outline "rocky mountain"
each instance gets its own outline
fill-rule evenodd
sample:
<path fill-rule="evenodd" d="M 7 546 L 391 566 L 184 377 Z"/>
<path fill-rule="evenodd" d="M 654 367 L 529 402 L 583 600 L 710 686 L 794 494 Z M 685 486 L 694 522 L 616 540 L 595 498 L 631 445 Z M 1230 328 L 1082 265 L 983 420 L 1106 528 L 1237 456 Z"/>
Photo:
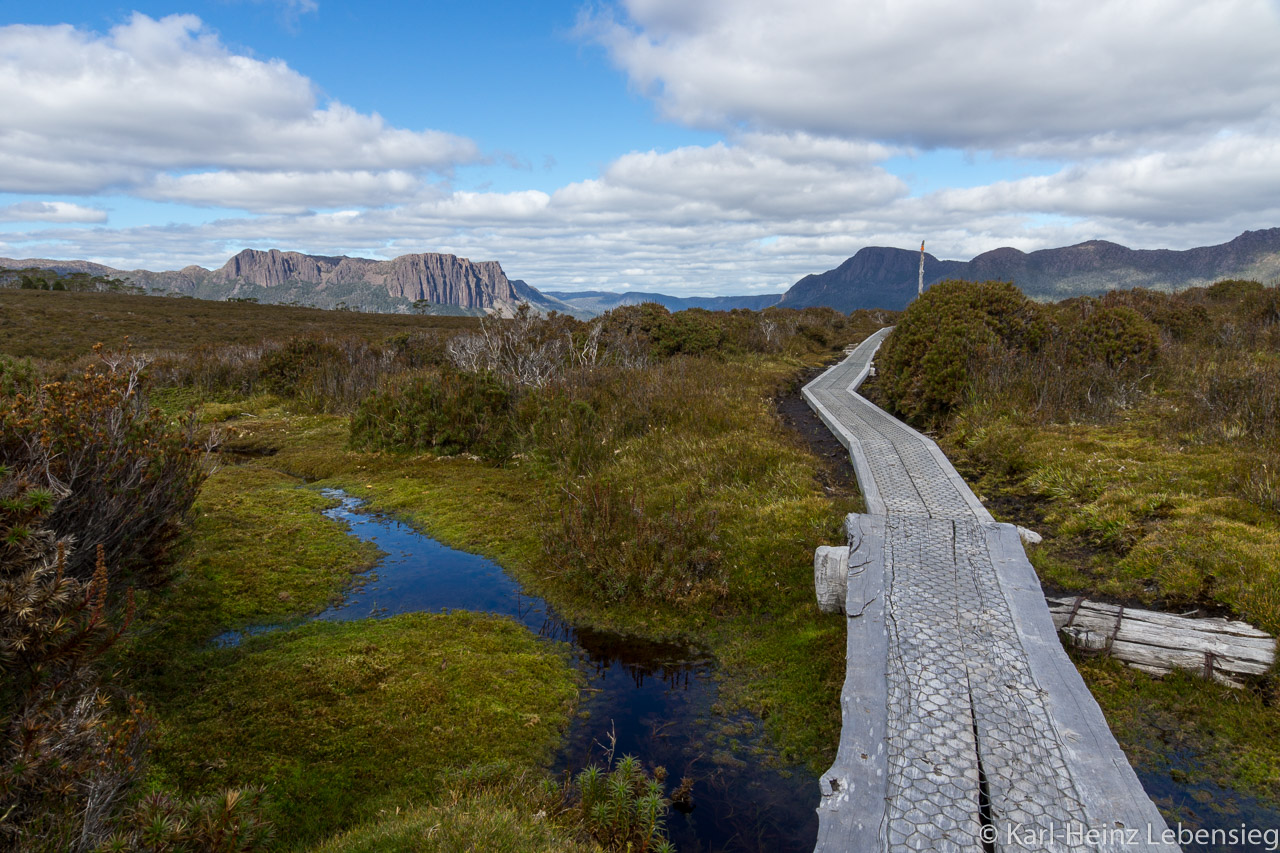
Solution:
<path fill-rule="evenodd" d="M 0 267 L 14 268 L 37 267 L 67 272 L 80 271 L 115 277 L 148 288 L 209 299 L 252 298 L 265 303 L 299 303 L 330 309 L 342 305 L 361 310 L 401 312 L 424 309 L 436 313 L 492 314 L 509 315 L 522 300 L 542 311 L 579 312 L 561 301 L 547 297 L 521 280 L 509 280 L 497 261 L 477 262 L 447 254 L 412 254 L 385 261 L 360 258 L 321 256 L 276 250 L 262 251 L 245 249 L 214 271 L 193 265 L 177 271 L 118 270 L 91 262 L 0 258 Z"/>
<path fill-rule="evenodd" d="M 1137 287 L 1171 291 L 1210 284 L 1224 278 L 1245 278 L 1270 282 L 1280 277 L 1280 228 L 1246 232 L 1225 244 L 1184 250 L 1135 250 L 1107 241 L 1089 241 L 1071 246 L 1027 253 L 1006 247 L 984 253 L 967 262 L 940 260 L 929 254 L 925 256 L 925 287 L 946 279 L 1011 281 L 1034 299 L 1053 300 Z M 831 306 L 845 312 L 860 308 L 902 309 L 916 296 L 919 252 L 885 247 L 867 247 L 835 269 L 798 280 L 782 297 L 779 307 Z"/>
<path fill-rule="evenodd" d="M 544 295 L 558 299 L 577 309 L 594 314 L 601 314 L 620 306 L 655 302 L 674 312 L 692 308 L 699 308 L 715 311 L 728 311 L 738 309 L 762 310 L 777 303 L 782 294 L 772 294 L 748 296 L 678 297 L 648 292 L 631 292 L 623 293 L 600 291 L 543 291 Z"/>
<path fill-rule="evenodd" d="M 784 308 L 798 308 L 812 306 L 829 306 L 846 313 L 861 308 L 885 308 L 897 310 L 905 307 L 917 293 L 919 252 L 885 247 L 868 247 L 862 249 L 835 269 L 802 278 L 784 293 L 778 304 Z M 925 282 L 930 283 L 959 276 L 966 264 L 956 261 L 941 261 L 927 252 L 925 258 Z"/>

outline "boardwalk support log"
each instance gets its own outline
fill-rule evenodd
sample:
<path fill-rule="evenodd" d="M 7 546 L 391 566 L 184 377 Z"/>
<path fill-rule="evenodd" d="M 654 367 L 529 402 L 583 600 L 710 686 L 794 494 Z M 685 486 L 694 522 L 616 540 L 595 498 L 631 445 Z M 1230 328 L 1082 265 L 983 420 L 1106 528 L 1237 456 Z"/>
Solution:
<path fill-rule="evenodd" d="M 1245 678 L 1265 674 L 1275 661 L 1276 639 L 1247 623 L 1219 618 L 1193 618 L 1090 601 L 1083 597 L 1049 597 L 1045 600 L 1057 629 L 1070 645 L 1085 651 L 1104 653 L 1136 669 L 1161 676 L 1179 668 L 1236 688 L 1243 687 Z M 848 580 L 853 571 L 848 546 L 820 546 L 815 552 L 815 585 L 819 607 L 824 612 L 845 612 Z"/>

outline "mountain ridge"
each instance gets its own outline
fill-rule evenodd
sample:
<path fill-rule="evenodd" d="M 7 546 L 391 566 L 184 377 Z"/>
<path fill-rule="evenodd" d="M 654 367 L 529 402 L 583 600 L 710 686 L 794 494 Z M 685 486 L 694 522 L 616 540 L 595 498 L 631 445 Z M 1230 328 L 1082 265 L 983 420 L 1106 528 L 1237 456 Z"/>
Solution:
<path fill-rule="evenodd" d="M 700 308 L 722 310 L 828 306 L 847 313 L 859 308 L 899 310 L 916 296 L 919 253 L 913 250 L 868 246 L 829 271 L 804 276 L 783 293 L 745 296 L 683 297 L 647 292 L 538 290 L 522 280 L 508 278 L 498 261 L 475 261 L 444 253 L 415 253 L 388 260 L 319 255 L 277 250 L 241 250 L 215 271 L 192 265 L 175 271 L 121 270 L 91 261 L 0 258 L 0 267 L 19 268 L 34 267 L 118 278 L 147 288 L 212 299 L 253 298 L 265 302 L 309 304 L 324 308 L 347 307 L 395 313 L 413 312 L 511 315 L 522 301 L 542 312 L 557 311 L 586 319 L 622 305 L 656 302 L 673 311 Z M 995 248 L 968 261 L 944 260 L 925 253 L 925 287 L 947 279 L 1011 281 L 1033 299 L 1053 300 L 1136 287 L 1173 291 L 1229 278 L 1280 279 L 1280 228 L 1246 231 L 1227 243 L 1183 250 L 1129 248 L 1104 240 L 1089 240 L 1071 246 L 1026 252 L 1010 247 Z"/>
<path fill-rule="evenodd" d="M 453 313 L 511 315 L 520 302 L 530 302 L 537 310 L 572 312 L 571 306 L 542 294 L 522 280 L 509 280 L 498 261 L 475 261 L 445 253 L 420 253 L 403 255 L 388 261 L 344 256 L 311 255 L 292 251 L 243 249 L 218 268 L 212 270 L 192 265 L 175 271 L 121 270 L 93 262 L 0 258 L 0 266 L 45 268 L 63 272 L 84 272 L 118 278 L 143 287 L 211 299 L 252 298 L 271 303 L 302 303 L 324 308 L 347 307 L 404 314 L 421 307 Z"/>
<path fill-rule="evenodd" d="M 1154 249 L 1131 249 L 1109 241 L 1091 240 L 1065 247 L 1026 252 L 1006 246 L 982 253 L 969 261 L 941 260 L 925 253 L 925 287 L 946 279 L 1011 281 L 1033 299 L 1055 300 L 1136 287 L 1172 291 L 1210 284 L 1225 278 L 1244 278 L 1268 281 L 1280 278 L 1280 228 L 1246 231 L 1227 243 L 1184 250 Z M 861 308 L 903 309 L 917 293 L 919 252 L 886 247 L 866 247 L 834 269 L 800 278 L 783 296 L 778 307 L 828 306 L 846 312 Z"/>

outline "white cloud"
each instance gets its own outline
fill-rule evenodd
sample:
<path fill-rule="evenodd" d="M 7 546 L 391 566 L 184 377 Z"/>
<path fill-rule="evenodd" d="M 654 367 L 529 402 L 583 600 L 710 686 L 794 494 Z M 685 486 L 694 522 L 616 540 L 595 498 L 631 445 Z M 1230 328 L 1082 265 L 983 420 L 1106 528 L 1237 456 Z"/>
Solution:
<path fill-rule="evenodd" d="M 799 0 L 785 5 L 769 0 L 622 0 L 620 9 L 587 20 L 582 29 L 603 44 L 638 88 L 652 95 L 669 118 L 691 125 L 715 128 L 745 126 L 935 146 L 993 149 L 1033 146 L 1041 152 L 1060 149 L 1105 151 L 1170 134 L 1193 133 L 1274 118 L 1280 82 L 1280 9 L 1273 0 L 990 0 L 978 3 L 949 0 Z"/>
<path fill-rule="evenodd" d="M 55 201 L 51 202 L 27 201 L 0 207 L 0 221 L 11 222 L 97 223 L 104 223 L 109 218 L 104 210 L 71 203 Z"/>
<path fill-rule="evenodd" d="M 1074 164 L 1054 174 L 999 182 L 975 188 L 945 190 L 931 196 L 931 201 L 941 209 L 964 216 L 979 212 L 1021 212 L 1107 218 L 1159 225 L 1213 222 L 1241 214 L 1253 217 L 1280 207 L 1280 137 L 1247 134 L 1217 137 L 1199 145 Z M 1265 221 L 1267 226 L 1278 224 L 1274 218 Z"/>
<path fill-rule="evenodd" d="M 67 203 L 31 202 L 0 210 L 0 220 L 61 222 L 61 227 L 0 235 L 0 255 L 78 257 L 122 267 L 176 268 L 190 262 L 215 267 L 244 246 L 381 257 L 432 250 L 501 261 L 508 273 L 540 287 L 631 288 L 689 294 L 779 291 L 805 274 L 833 267 L 865 245 L 913 246 L 926 237 L 934 255 L 962 259 L 1006 244 L 1029 250 L 1100 238 L 1142 248 L 1183 248 L 1225 241 L 1244 230 L 1280 226 L 1280 119 L 1272 102 L 1280 84 L 1275 6 L 1252 0 L 1192 4 L 1190 0 L 988 1 L 980 5 L 926 0 L 806 0 L 785 10 L 763 0 L 631 0 L 617 20 L 598 18 L 591 24 L 622 66 L 677 121 L 723 129 L 722 142 L 618 155 L 592 178 L 544 191 L 451 191 L 435 176 L 478 156 L 473 143 L 444 133 L 398 129 L 344 104 L 320 104 L 311 82 L 282 63 L 234 55 L 190 16 L 153 20 L 142 15 L 102 36 L 68 27 L 0 27 L 0 114 L 22 118 L 0 128 L 0 191 L 73 196 L 111 188 L 151 200 L 252 212 L 199 225 L 68 229 L 66 222 L 101 223 L 104 212 Z M 929 145 L 1062 158 L 1053 172 L 912 197 L 907 183 L 886 169 L 886 161 Z"/>
<path fill-rule="evenodd" d="M 798 134 L 746 134 L 733 143 L 624 155 L 591 180 L 573 183 L 549 194 L 537 191 L 439 194 L 381 208 L 223 219 L 203 225 L 120 229 L 59 229 L 11 236 L 0 255 L 80 257 L 122 267 L 177 268 L 188 263 L 217 266 L 242 247 L 282 248 L 321 253 L 389 257 L 412 252 L 436 251 L 501 262 L 508 273 L 541 288 L 642 289 L 680 294 L 778 292 L 806 274 L 832 268 L 867 244 L 910 248 L 926 237 L 934 255 L 963 259 L 1008 244 L 1028 251 L 1101 237 L 1135 247 L 1185 248 L 1224 241 L 1247 229 L 1280 225 L 1280 153 L 1254 138 L 1229 136 L 1179 154 L 1139 155 L 1067 168 L 1053 175 L 910 198 L 906 187 L 874 162 L 883 152 Z M 253 194 L 252 178 L 220 175 L 182 186 L 181 196 Z M 1226 189 L 1221 200 L 1206 201 L 1215 186 Z"/>
<path fill-rule="evenodd" d="M 200 178 L 190 182 L 172 174 L 198 170 L 312 172 L 328 180 L 337 172 L 350 172 L 349 187 L 378 172 L 375 189 L 399 183 L 401 174 L 447 173 L 457 164 L 477 161 L 481 157 L 473 141 L 436 130 L 417 131 L 393 127 L 375 113 L 362 113 L 340 102 L 321 103 L 311 81 L 278 60 L 264 61 L 231 52 L 193 15 L 176 15 L 157 20 L 135 13 L 129 21 L 102 35 L 68 26 L 0 26 L 0 113 L 8 117 L 0 135 L 0 190 L 24 192 L 96 193 L 110 188 L 129 189 L 156 179 L 176 198 L 181 187 L 192 186 L 196 203 L 207 201 Z M 276 178 L 273 182 L 286 191 L 290 182 Z"/>
<path fill-rule="evenodd" d="M 266 172 L 220 171 L 178 175 L 159 175 L 149 184 L 136 190 L 135 195 L 152 200 L 173 201 L 192 205 L 233 208 L 269 213 L 304 213 L 314 208 L 326 208 L 347 205 L 376 206 L 402 203 L 423 193 L 422 181 L 410 172 L 393 170 L 383 172 L 353 171 L 304 172 L 300 171 L 272 171 Z"/>

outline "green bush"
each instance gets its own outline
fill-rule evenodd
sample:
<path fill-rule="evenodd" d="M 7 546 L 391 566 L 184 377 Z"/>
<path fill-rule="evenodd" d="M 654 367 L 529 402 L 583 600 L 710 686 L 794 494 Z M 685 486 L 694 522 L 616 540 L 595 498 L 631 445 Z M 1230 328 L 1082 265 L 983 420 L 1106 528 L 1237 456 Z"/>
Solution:
<path fill-rule="evenodd" d="M 284 397 L 296 397 L 307 380 L 324 365 L 342 361 L 342 351 L 332 343 L 313 337 L 295 337 L 286 341 L 281 348 L 269 351 L 262 357 L 259 368 L 258 390 Z"/>
<path fill-rule="evenodd" d="M 605 424 L 591 401 L 583 398 L 594 389 L 589 385 L 550 388 L 525 394 L 519 404 L 518 419 L 525 445 L 543 464 L 561 467 L 574 474 L 593 470 L 608 458 L 613 424 Z"/>
<path fill-rule="evenodd" d="M 1265 289 L 1262 283 L 1252 280 L 1243 280 L 1230 279 L 1219 281 L 1208 287 L 1205 292 L 1208 299 L 1213 302 L 1222 303 L 1240 302 L 1262 293 Z"/>
<path fill-rule="evenodd" d="M 726 337 L 721 323 L 725 315 L 700 309 L 692 309 L 675 313 L 656 303 L 644 303 L 639 305 L 622 306 L 609 312 L 603 319 L 605 340 L 619 340 L 638 339 L 643 342 L 649 355 L 654 358 L 665 358 L 677 354 L 694 355 L 721 351 Z"/>
<path fill-rule="evenodd" d="M 1205 307 L 1194 302 L 1183 294 L 1173 294 L 1141 288 L 1111 291 L 1099 298 L 1105 308 L 1128 308 L 1138 313 L 1171 339 L 1181 341 L 1199 340 L 1208 335 L 1211 327 L 1211 318 Z"/>
<path fill-rule="evenodd" d="M 893 410 L 914 422 L 936 427 L 971 395 L 974 368 L 979 360 L 995 355 L 1030 352 L 1039 347 L 1047 326 L 1041 310 L 1010 283 L 947 281 L 934 286 L 909 306 L 877 356 L 877 370 L 884 396 Z"/>
<path fill-rule="evenodd" d="M 351 420 L 350 433 L 352 445 L 356 447 L 401 451 L 425 451 L 440 455 L 471 453 L 490 461 L 504 461 L 516 452 L 516 438 L 513 397 L 510 391 L 488 373 L 463 373 L 447 368 L 439 371 L 415 374 L 372 394 L 361 403 Z"/>
<path fill-rule="evenodd" d="M 1159 355 L 1159 332 L 1155 325 L 1130 308 L 1123 306 L 1109 306 L 1088 297 L 1060 305 L 1055 313 L 1055 318 L 1060 326 L 1060 333 L 1068 344 L 1063 353 L 1079 363 L 1115 371 L 1130 368 L 1144 369 L 1153 365 Z"/>

